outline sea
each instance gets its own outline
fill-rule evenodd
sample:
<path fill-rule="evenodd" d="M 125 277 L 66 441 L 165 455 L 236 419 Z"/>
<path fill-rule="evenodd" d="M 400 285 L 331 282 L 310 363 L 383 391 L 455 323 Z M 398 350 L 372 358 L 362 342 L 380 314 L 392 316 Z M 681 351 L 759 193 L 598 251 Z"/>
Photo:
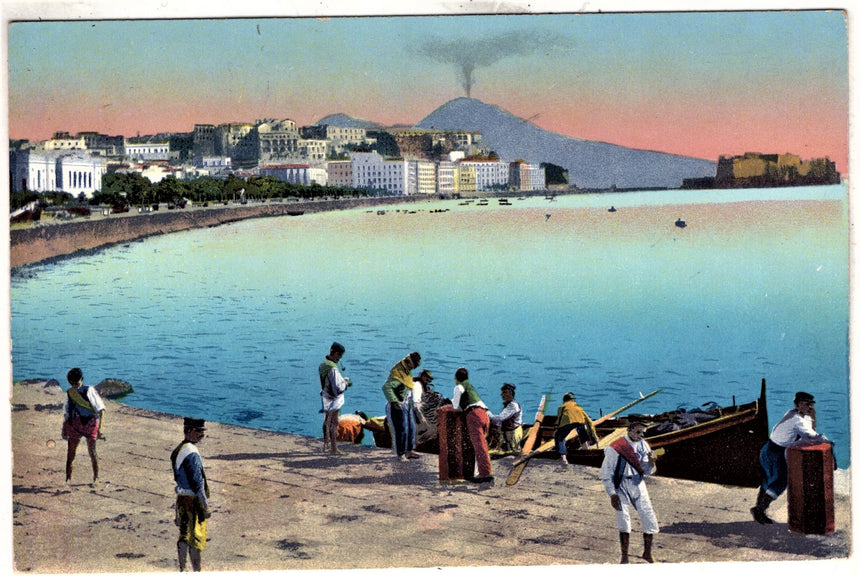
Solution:
<path fill-rule="evenodd" d="M 771 426 L 791 407 L 795 391 L 804 390 L 817 397 L 818 430 L 832 439 L 839 468 L 848 467 L 850 450 L 849 376 L 849 216 L 847 186 L 702 191 L 676 190 L 508 198 L 509 203 L 445 200 L 250 220 L 158 236 L 10 271 L 12 379 L 55 378 L 67 389 L 65 374 L 74 365 L 82 368 L 87 385 L 112 377 L 130 382 L 135 391 L 120 401 L 131 406 L 256 428 L 319 437 L 322 423 L 317 369 L 334 340 L 346 347 L 341 369 L 352 380 L 343 411 L 384 415 L 382 387 L 391 367 L 408 353 L 418 351 L 437 391 L 450 398 L 456 369 L 464 366 L 491 412 L 501 410 L 500 386 L 513 382 L 527 422 L 533 420 L 543 395 L 552 414 L 570 390 L 594 419 L 658 388 L 663 391 L 637 405 L 633 412 L 650 413 L 753 401 L 766 378 Z"/>

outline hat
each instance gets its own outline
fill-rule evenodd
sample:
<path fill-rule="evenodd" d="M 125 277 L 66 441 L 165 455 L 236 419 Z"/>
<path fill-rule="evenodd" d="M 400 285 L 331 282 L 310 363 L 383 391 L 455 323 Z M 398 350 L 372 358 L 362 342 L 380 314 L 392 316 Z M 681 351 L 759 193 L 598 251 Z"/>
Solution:
<path fill-rule="evenodd" d="M 205 420 L 196 418 L 184 417 L 184 429 L 202 430 L 206 430 L 205 425 Z"/>
<path fill-rule="evenodd" d="M 434 377 L 431 371 L 425 369 L 424 371 L 423 369 L 419 375 L 419 377 L 427 383 L 429 384 L 434 378 Z"/>
<path fill-rule="evenodd" d="M 795 394 L 794 403 L 796 404 L 802 401 L 807 402 L 813 404 L 815 403 L 814 396 L 808 393 L 800 391 Z"/>
<path fill-rule="evenodd" d="M 566 402 L 571 400 L 575 401 L 575 397 L 574 393 L 570 392 L 566 392 L 563 397 L 563 401 Z"/>
<path fill-rule="evenodd" d="M 333 342 L 331 346 L 331 350 L 334 351 L 341 353 L 341 354 L 345 352 L 345 347 L 341 344 L 335 341 L 336 342 Z"/>
<path fill-rule="evenodd" d="M 504 384 L 501 387 L 501 391 L 508 390 L 512 392 L 515 392 L 516 388 L 514 384 L 510 383 L 502 383 Z"/>

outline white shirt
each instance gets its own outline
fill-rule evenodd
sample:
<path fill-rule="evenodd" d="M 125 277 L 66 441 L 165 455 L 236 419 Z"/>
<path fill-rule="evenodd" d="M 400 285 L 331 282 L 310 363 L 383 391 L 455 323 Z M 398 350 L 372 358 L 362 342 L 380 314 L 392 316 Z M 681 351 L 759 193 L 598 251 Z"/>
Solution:
<path fill-rule="evenodd" d="M 621 456 L 612 446 L 604 448 L 604 458 L 600 473 L 600 478 L 608 495 L 612 496 L 616 494 L 613 477 L 618 460 Z M 653 465 L 649 458 L 650 447 L 644 439 L 635 442 L 625 435 L 624 438 L 632 447 L 639 458 L 646 475 L 653 473 Z M 639 473 L 626 461 L 622 473 L 624 477 L 638 476 Z"/>
<path fill-rule="evenodd" d="M 827 441 L 826 437 L 817 433 L 814 428 L 811 415 L 801 415 L 795 408 L 786 413 L 784 417 L 773 427 L 770 438 L 773 442 L 782 447 L 786 447 L 800 440 L 816 440 Z"/>

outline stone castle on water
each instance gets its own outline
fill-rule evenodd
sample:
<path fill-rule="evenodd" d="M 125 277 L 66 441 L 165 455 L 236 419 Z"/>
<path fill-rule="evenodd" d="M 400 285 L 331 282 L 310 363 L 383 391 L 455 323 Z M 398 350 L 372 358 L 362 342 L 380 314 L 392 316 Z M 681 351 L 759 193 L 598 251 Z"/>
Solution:
<path fill-rule="evenodd" d="M 841 175 L 837 172 L 835 163 L 826 158 L 804 160 L 793 154 L 765 154 L 749 152 L 739 156 L 721 156 L 718 161 L 715 178 L 688 179 L 684 181 L 683 187 L 703 189 L 718 188 L 758 188 L 784 186 L 819 185 L 836 184 L 841 183 Z"/>

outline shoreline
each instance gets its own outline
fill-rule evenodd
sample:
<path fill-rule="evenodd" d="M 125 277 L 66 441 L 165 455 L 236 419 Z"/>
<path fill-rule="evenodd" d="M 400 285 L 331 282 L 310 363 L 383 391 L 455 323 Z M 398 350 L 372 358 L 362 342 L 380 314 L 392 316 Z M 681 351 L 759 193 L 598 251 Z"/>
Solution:
<path fill-rule="evenodd" d="M 388 196 L 384 197 L 351 198 L 324 200 L 261 203 L 245 206 L 226 206 L 198 207 L 140 214 L 129 213 L 78 219 L 66 222 L 50 222 L 10 229 L 10 269 L 89 253 L 122 243 L 140 240 L 153 236 L 198 228 L 213 227 L 253 218 L 291 216 L 293 212 L 312 213 L 436 200 L 436 196 L 423 197 L 411 196 Z"/>
<path fill-rule="evenodd" d="M 344 457 L 323 455 L 320 439 L 207 422 L 207 438 L 200 446 L 212 493 L 209 544 L 203 555 L 203 570 L 275 570 L 582 565 L 617 563 L 617 532 L 597 470 L 578 466 L 563 468 L 552 461 L 532 461 L 515 487 L 504 486 L 513 458 L 494 460 L 495 485 L 440 484 L 437 459 L 432 455 L 402 464 L 387 449 L 343 444 Z M 11 384 L 13 560 L 15 570 L 45 573 L 176 571 L 172 481 L 168 453 L 181 439 L 182 417 L 134 408 L 106 399 L 106 441 L 97 443 L 101 465 L 100 483 L 90 488 L 90 467 L 85 448 L 79 448 L 71 485 L 64 482 L 65 443 L 59 437 L 64 391 L 42 379 Z M 836 533 L 826 536 L 789 533 L 785 496 L 772 505 L 773 526 L 758 525 L 748 516 L 756 490 L 656 477 L 647 481 L 662 530 L 655 538 L 655 554 L 662 563 L 731 562 L 729 570 L 744 567 L 737 562 L 835 560 L 826 567 L 847 569 L 852 547 L 851 497 L 843 494 L 835 495 Z M 638 521 L 634 520 L 630 561 L 642 563 Z"/>

